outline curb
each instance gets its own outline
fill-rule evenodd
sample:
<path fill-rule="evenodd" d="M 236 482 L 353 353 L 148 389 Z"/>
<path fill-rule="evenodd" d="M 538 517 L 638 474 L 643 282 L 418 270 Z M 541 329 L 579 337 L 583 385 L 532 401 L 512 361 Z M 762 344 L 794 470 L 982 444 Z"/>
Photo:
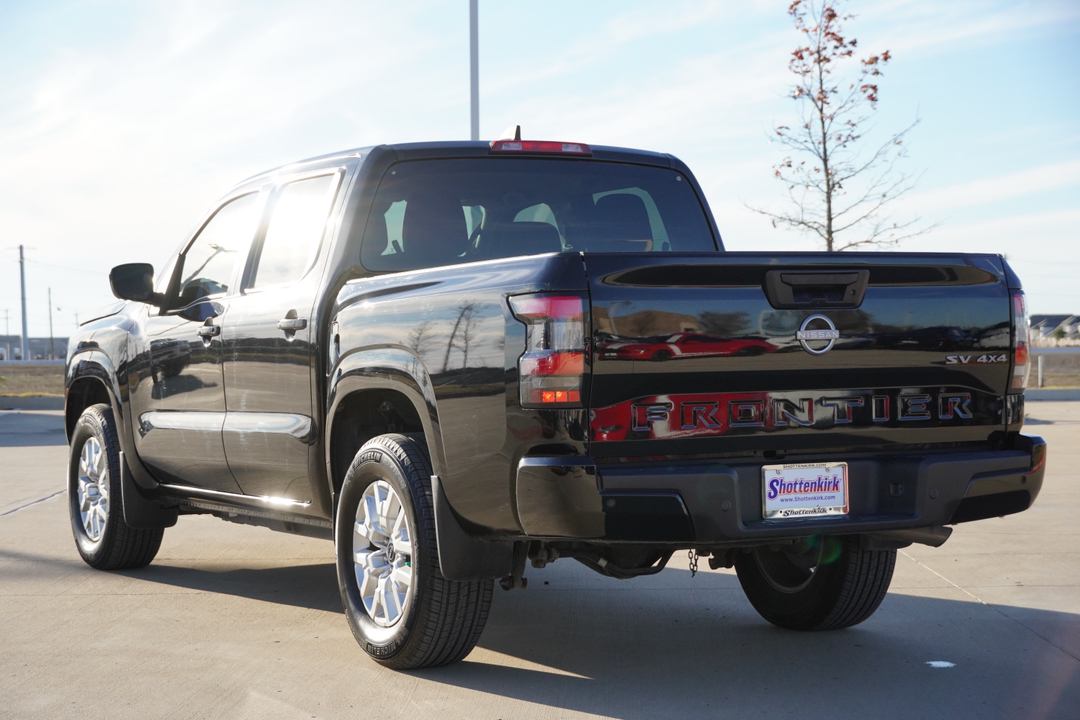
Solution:
<path fill-rule="evenodd" d="M 1080 401 L 1080 388 L 1028 388 L 1025 392 L 1025 399 L 1028 401 Z"/>
<path fill-rule="evenodd" d="M 0 411 L 7 410 L 26 410 L 30 411 L 39 410 L 62 410 L 64 407 L 64 398 L 60 396 L 40 396 L 24 397 L 0 396 Z"/>

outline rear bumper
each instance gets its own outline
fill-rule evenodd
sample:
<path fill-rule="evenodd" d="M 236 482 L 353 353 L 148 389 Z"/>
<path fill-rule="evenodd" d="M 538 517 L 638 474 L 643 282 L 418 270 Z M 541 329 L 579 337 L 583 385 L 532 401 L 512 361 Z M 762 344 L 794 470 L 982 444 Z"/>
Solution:
<path fill-rule="evenodd" d="M 1028 509 L 1040 490 L 1045 470 L 1045 443 L 1040 437 L 1018 436 L 1012 450 L 973 452 L 914 452 L 838 457 L 800 457 L 797 462 L 848 461 L 850 513 L 844 517 L 794 520 L 763 520 L 761 463 L 721 463 L 684 462 L 599 465 L 584 457 L 526 457 L 519 463 L 516 479 L 517 512 L 525 532 L 533 538 L 632 542 L 734 545 L 808 535 L 866 533 L 933 527 L 1016 513 Z"/>

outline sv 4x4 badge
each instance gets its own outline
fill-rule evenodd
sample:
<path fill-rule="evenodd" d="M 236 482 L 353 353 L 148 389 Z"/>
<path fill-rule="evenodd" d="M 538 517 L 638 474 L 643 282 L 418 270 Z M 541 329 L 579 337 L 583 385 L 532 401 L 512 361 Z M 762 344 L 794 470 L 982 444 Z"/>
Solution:
<path fill-rule="evenodd" d="M 978 356 L 970 355 L 947 355 L 945 364 L 951 365 L 956 364 L 966 365 L 971 364 L 1002 363 L 1008 362 L 1008 355 L 1005 353 L 997 354 L 983 354 Z"/>

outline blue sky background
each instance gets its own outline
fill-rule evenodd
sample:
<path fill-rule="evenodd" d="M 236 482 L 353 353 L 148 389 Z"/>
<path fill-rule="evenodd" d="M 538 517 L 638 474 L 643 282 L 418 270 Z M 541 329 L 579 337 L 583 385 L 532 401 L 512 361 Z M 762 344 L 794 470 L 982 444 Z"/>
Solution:
<path fill-rule="evenodd" d="M 8 309 L 12 334 L 20 332 L 17 245 L 26 249 L 30 335 L 48 334 L 47 288 L 52 286 L 56 336 L 71 333 L 77 313 L 108 302 L 107 270 L 125 261 L 163 262 L 222 193 L 245 176 L 301 158 L 374 143 L 468 138 L 468 1 L 350 2 L 48 0 L 44 2 L 1 1 L 0 6 L 0 323 Z M 814 250 L 815 239 L 776 228 L 744 206 L 781 203 L 783 186 L 772 178 L 772 167 L 784 154 L 767 139 L 770 127 L 796 119 L 786 58 L 799 41 L 782 0 L 772 2 L 480 1 L 481 138 L 489 139 L 518 122 L 527 137 L 638 147 L 675 153 L 695 169 L 730 250 Z M 1080 311 L 1080 4 L 1067 0 L 1029 2 L 885 0 L 846 4 L 857 17 L 845 26 L 866 54 L 891 50 L 874 122 L 878 138 L 921 117 L 910 137 L 907 171 L 924 174 L 918 187 L 895 206 L 897 218 L 920 216 L 934 231 L 907 241 L 899 249 L 1005 253 L 1024 281 L 1032 313 Z"/>

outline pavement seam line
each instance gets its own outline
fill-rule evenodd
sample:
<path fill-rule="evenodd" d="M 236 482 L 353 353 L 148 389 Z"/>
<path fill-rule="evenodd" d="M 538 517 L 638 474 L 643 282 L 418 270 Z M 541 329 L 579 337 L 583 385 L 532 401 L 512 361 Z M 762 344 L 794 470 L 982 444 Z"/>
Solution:
<path fill-rule="evenodd" d="M 1021 621 L 1005 613 L 997 607 L 988 603 L 959 585 L 902 550 L 898 550 L 901 554 L 943 580 L 949 584 L 1005 618 L 1017 624 L 1056 648 L 1063 653 L 1080 662 L 1080 658 L 1042 634 L 1027 625 Z"/>
<path fill-rule="evenodd" d="M 63 494 L 66 494 L 67 490 L 63 489 L 43 498 L 40 498 L 31 502 L 16 508 L 0 513 L 0 517 L 4 517 L 41 503 L 45 502 Z"/>

